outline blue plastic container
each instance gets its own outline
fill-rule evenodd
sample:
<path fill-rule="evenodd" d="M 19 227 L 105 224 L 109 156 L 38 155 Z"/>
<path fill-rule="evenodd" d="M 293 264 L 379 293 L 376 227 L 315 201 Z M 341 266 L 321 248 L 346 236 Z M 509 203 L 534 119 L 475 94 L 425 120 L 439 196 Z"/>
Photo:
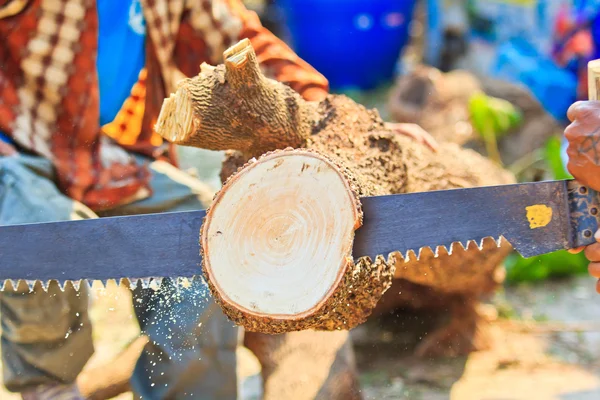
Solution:
<path fill-rule="evenodd" d="M 409 38 L 408 30 L 416 0 L 278 0 L 277 4 L 282 14 L 289 36 L 290 45 L 299 56 L 328 78 L 332 90 L 361 89 L 371 89 L 393 79 L 396 65 L 402 50 Z"/>

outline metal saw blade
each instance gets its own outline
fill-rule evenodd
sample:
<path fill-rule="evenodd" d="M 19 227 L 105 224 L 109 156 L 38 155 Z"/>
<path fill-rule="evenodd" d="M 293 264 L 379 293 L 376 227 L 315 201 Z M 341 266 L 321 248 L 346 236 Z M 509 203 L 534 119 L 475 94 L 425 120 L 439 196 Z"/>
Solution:
<path fill-rule="evenodd" d="M 526 257 L 570 247 L 571 229 L 569 207 L 579 202 L 570 198 L 566 181 L 544 182 L 403 194 L 361 198 L 364 215 L 364 225 L 356 231 L 353 252 L 355 258 L 383 256 L 400 252 L 407 260 L 414 253 L 418 257 L 426 247 L 436 253 L 441 249 L 448 253 L 458 244 L 467 249 L 473 241 L 481 248 L 483 238 L 506 238 L 519 253 Z M 161 278 L 192 278 L 201 275 L 199 234 L 205 211 L 201 210 L 49 223 L 6 226 L 0 227 L 0 282 L 8 281 L 13 288 L 22 281 L 31 289 L 39 282 L 45 290 L 50 281 L 57 281 L 62 288 L 69 281 L 74 287 L 83 283 L 129 280 L 134 286 L 150 287 L 159 283 Z M 527 208 L 535 205 L 552 209 L 552 218 L 542 227 L 532 230 L 527 213 Z"/>
<path fill-rule="evenodd" d="M 76 287 L 86 280 L 90 286 L 93 281 L 100 281 L 104 287 L 109 280 L 121 281 L 126 278 L 133 286 L 151 287 L 160 283 L 160 278 L 189 279 L 201 274 L 199 239 L 200 226 L 205 215 L 203 211 L 165 213 L 49 223 L 1 226 L 0 243 L 0 281 L 9 282 L 13 288 L 22 280 L 32 289 L 38 281 L 45 290 L 50 281 L 57 281 L 61 287 L 70 281 Z"/>
<path fill-rule="evenodd" d="M 524 258 L 570 247 L 570 226 L 567 181 L 541 182 L 413 193 L 370 197 L 361 199 L 364 215 L 364 224 L 356 232 L 353 250 L 354 258 L 384 256 L 397 252 L 406 257 L 413 252 L 417 255 L 427 247 L 435 252 L 444 247 L 450 250 L 459 243 L 464 249 L 474 240 L 480 248 L 483 238 L 506 239 Z M 547 225 L 532 229 L 528 213 L 532 206 L 551 208 L 551 219 Z"/>

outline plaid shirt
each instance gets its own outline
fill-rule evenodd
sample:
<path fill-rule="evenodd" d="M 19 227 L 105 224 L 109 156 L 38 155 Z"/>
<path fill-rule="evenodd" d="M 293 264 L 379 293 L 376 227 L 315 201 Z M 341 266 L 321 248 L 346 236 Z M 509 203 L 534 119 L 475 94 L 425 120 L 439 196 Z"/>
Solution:
<path fill-rule="evenodd" d="M 256 14 L 244 8 L 240 0 L 141 0 L 147 26 L 146 65 L 114 121 L 100 127 L 98 82 L 95 62 L 97 53 L 98 21 L 95 0 L 0 0 L 0 36 L 3 42 L 0 48 L 0 131 L 7 133 L 21 148 L 52 160 L 57 172 L 59 186 L 64 193 L 96 210 L 107 209 L 148 196 L 152 193 L 146 167 L 136 165 L 126 150 L 168 160 L 177 165 L 171 146 L 152 130 L 164 98 L 173 91 L 180 77 L 197 75 L 202 62 L 221 64 L 223 50 L 243 38 L 250 38 L 265 74 L 288 85 L 309 100 L 321 99 L 329 90 L 326 79 L 262 26 Z"/>

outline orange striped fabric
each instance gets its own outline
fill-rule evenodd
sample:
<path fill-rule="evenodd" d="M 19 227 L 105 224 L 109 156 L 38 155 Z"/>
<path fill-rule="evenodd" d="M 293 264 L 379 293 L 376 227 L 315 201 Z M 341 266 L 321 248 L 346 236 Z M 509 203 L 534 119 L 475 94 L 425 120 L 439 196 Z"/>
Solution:
<path fill-rule="evenodd" d="M 171 146 L 152 131 L 163 100 L 175 87 L 176 80 L 182 73 L 188 76 L 198 74 L 201 63 L 220 64 L 223 51 L 237 40 L 248 37 L 255 47 L 259 61 L 271 76 L 291 86 L 307 99 L 316 100 L 325 96 L 329 88 L 325 78 L 297 56 L 281 41 L 261 26 L 257 15 L 245 9 L 240 0 L 141 0 L 148 31 L 146 66 L 114 121 L 104 126 L 99 126 L 99 97 L 95 63 L 97 48 L 98 24 L 95 0 L 5 0 L 0 3 L 0 35 L 4 42 L 0 50 L 0 130 L 10 135 L 21 148 L 51 159 L 56 167 L 59 187 L 68 195 L 95 210 L 109 209 L 151 194 L 147 168 L 135 164 L 129 152 L 135 152 L 176 162 Z"/>

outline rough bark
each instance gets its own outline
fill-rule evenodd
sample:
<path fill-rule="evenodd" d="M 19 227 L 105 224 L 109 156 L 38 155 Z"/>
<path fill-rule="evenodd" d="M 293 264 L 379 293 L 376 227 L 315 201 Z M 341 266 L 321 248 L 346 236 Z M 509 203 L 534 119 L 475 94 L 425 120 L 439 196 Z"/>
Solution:
<path fill-rule="evenodd" d="M 377 111 L 366 109 L 344 96 L 331 95 L 319 103 L 308 103 L 283 84 L 261 77 L 251 48 L 247 43 L 235 45 L 227 54 L 225 66 L 204 68 L 199 76 L 186 80 L 165 103 L 156 127 L 159 134 L 182 145 L 229 151 L 222 170 L 222 178 L 226 179 L 252 157 L 259 157 L 266 152 L 292 147 L 314 150 L 342 169 L 351 172 L 357 196 L 390 194 L 513 183 L 514 177 L 474 151 L 462 149 L 456 143 L 442 143 L 439 152 L 434 152 L 423 145 L 387 129 Z M 440 296 L 459 295 L 469 299 L 492 289 L 480 282 L 495 281 L 501 260 L 511 249 L 505 241 L 501 247 L 495 246 L 481 250 L 472 248 L 466 252 L 482 254 L 473 261 L 461 256 L 441 255 L 437 260 L 446 272 L 423 279 L 416 260 L 399 258 L 379 259 L 374 264 L 364 259 L 354 272 L 371 279 L 382 271 L 392 271 L 396 265 L 395 278 L 409 282 L 418 282 Z M 287 332 L 302 329 L 337 329 L 341 327 L 336 316 L 325 312 L 318 313 L 319 318 L 273 322 L 251 316 L 222 302 L 225 312 L 238 323 L 252 330 L 272 333 Z M 344 311 L 341 320 L 346 320 L 345 329 L 353 327 L 371 312 L 374 296 L 370 296 L 367 307 L 358 309 L 359 319 Z M 240 66 L 255 71 L 246 75 L 253 77 L 244 83 L 237 80 L 229 81 L 228 74 Z M 381 279 L 376 290 L 383 292 L 387 288 L 388 279 Z M 293 127 L 281 120 L 293 120 Z M 230 190 L 226 184 L 220 193 Z M 177 109 L 188 110 L 181 114 Z"/>

